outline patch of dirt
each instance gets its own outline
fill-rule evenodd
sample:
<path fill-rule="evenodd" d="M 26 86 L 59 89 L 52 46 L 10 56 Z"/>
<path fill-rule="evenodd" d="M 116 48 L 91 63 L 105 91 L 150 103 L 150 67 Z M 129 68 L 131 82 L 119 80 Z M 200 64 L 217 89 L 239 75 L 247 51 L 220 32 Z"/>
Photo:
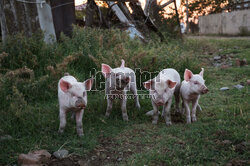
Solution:
<path fill-rule="evenodd" d="M 61 159 L 52 158 L 48 165 L 51 166 L 100 166 L 110 164 L 117 164 L 121 162 L 126 159 L 134 153 L 134 152 L 128 149 L 129 150 L 123 151 L 119 151 L 117 147 L 121 146 L 115 141 L 115 139 L 106 138 L 102 137 L 99 141 L 100 143 L 96 148 L 85 155 L 83 156 L 79 156 L 75 155 L 59 160 Z"/>
<path fill-rule="evenodd" d="M 158 126 L 153 125 L 150 123 L 146 124 L 136 124 L 125 130 L 125 131 L 113 138 L 111 138 L 100 136 L 99 140 L 99 144 L 91 151 L 83 156 L 72 155 L 66 158 L 59 160 L 61 159 L 52 158 L 48 165 L 51 166 L 94 166 L 113 165 L 117 165 L 125 161 L 132 155 L 140 152 L 147 151 L 151 149 L 155 146 L 155 142 L 159 141 L 166 138 L 158 134 L 154 134 L 158 128 Z M 171 135 L 167 135 L 166 137 L 176 140 L 176 144 L 179 144 L 184 147 L 186 143 L 182 140 L 178 138 Z M 151 139 L 147 139 L 143 141 L 141 138 L 146 135 L 150 135 Z M 160 151 L 169 152 L 171 150 L 164 148 Z M 155 163 L 155 165 L 165 165 L 159 161 L 159 163 Z"/>
<path fill-rule="evenodd" d="M 249 40 L 250 38 L 249 36 L 201 36 L 203 35 L 199 36 L 195 36 L 190 35 L 186 36 L 187 38 L 198 39 L 242 39 L 240 40 L 244 39 Z"/>
<path fill-rule="evenodd" d="M 49 166 L 59 166 L 63 165 L 76 166 L 99 166 L 112 164 L 110 165 L 116 165 L 124 161 L 134 154 L 142 151 L 143 149 L 146 150 L 150 149 L 150 147 L 145 146 L 139 141 L 135 141 L 134 138 L 140 138 L 148 131 L 144 129 L 146 128 L 136 127 L 131 127 L 128 131 L 124 132 L 116 137 L 114 138 L 102 137 L 102 135 L 99 139 L 99 145 L 96 146 L 96 148 L 83 156 L 79 156 L 73 155 L 69 157 L 59 160 L 61 159 L 52 158 L 50 162 L 49 161 Z"/>
<path fill-rule="evenodd" d="M 234 159 L 232 159 L 228 164 L 227 162 L 226 166 L 245 166 L 250 165 L 250 160 L 243 160 L 236 158 Z"/>

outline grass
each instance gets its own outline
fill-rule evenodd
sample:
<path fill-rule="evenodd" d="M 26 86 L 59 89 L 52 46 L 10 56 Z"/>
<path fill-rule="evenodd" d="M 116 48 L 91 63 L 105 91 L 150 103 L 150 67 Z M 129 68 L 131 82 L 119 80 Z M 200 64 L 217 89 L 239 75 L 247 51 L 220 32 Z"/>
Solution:
<path fill-rule="evenodd" d="M 106 103 L 103 92 L 93 92 L 88 94 L 88 106 L 84 113 L 83 123 L 84 137 L 79 138 L 76 133 L 75 122 L 68 116 L 66 129 L 62 136 L 57 133 L 59 124 L 58 113 L 58 103 L 55 89 L 58 76 L 53 79 L 53 75 L 45 69 L 47 64 L 55 67 L 55 72 L 60 76 L 66 69 L 82 81 L 85 77 L 84 72 L 90 70 L 94 65 L 81 68 L 80 65 L 89 63 L 90 59 L 82 58 L 81 54 L 92 54 L 97 65 L 101 59 L 100 51 L 91 39 L 91 32 L 88 36 L 85 42 L 90 41 L 93 51 L 83 49 L 88 46 L 78 45 L 80 37 L 73 41 L 69 39 L 51 48 L 44 46 L 45 50 L 36 51 L 37 55 L 43 54 L 46 58 L 50 56 L 51 62 L 43 59 L 37 60 L 45 65 L 31 67 L 30 59 L 22 59 L 23 63 L 35 71 L 34 81 L 17 84 L 10 83 L 3 78 L 1 91 L 5 95 L 1 102 L 0 136 L 9 135 L 14 139 L 0 141 L 0 164 L 13 164 L 17 162 L 17 158 L 20 153 L 27 153 L 32 150 L 39 149 L 45 149 L 52 153 L 61 148 L 65 148 L 73 155 L 86 155 L 91 157 L 99 149 L 107 150 L 107 155 L 111 157 L 112 161 L 106 161 L 105 164 L 112 165 L 118 164 L 123 165 L 213 165 L 217 164 L 222 165 L 232 161 L 244 164 L 249 160 L 249 147 L 239 150 L 236 146 L 243 142 L 249 142 L 249 134 L 250 86 L 246 86 L 239 91 L 231 86 L 244 82 L 250 78 L 250 70 L 249 66 L 238 67 L 234 65 L 228 69 L 213 68 L 209 60 L 216 54 L 230 54 L 233 62 L 236 58 L 246 58 L 249 63 L 250 40 L 210 39 L 186 39 L 184 43 L 173 43 L 168 46 L 158 44 L 157 46 L 143 45 L 136 43 L 124 42 L 123 38 L 113 39 L 108 49 L 102 48 L 104 57 L 111 55 L 115 57 L 118 48 L 122 48 L 122 54 L 127 55 L 128 64 L 134 67 L 142 67 L 150 71 L 159 70 L 165 67 L 174 67 L 183 75 L 184 68 L 188 68 L 198 73 L 201 66 L 205 66 L 205 74 L 206 84 L 210 91 L 207 95 L 202 96 L 200 101 L 203 111 L 198 113 L 198 121 L 189 125 L 185 125 L 185 117 L 181 117 L 172 113 L 173 125 L 167 128 L 162 118 L 157 126 L 151 125 L 151 118 L 144 115 L 147 111 L 152 109 L 149 99 L 140 99 L 142 110 L 137 110 L 134 106 L 134 101 L 128 100 L 127 108 L 130 122 L 123 122 L 118 101 L 116 103 L 109 119 L 104 118 Z M 62 62 L 66 56 L 80 54 L 80 60 L 69 62 L 63 70 L 56 69 L 56 65 Z M 167 65 L 162 63 L 162 59 L 156 61 L 155 67 L 147 67 L 153 56 L 161 58 L 167 51 L 169 55 Z M 137 60 L 132 61 L 130 57 L 140 56 L 139 52 L 145 52 L 145 63 L 134 64 Z M 19 64 L 5 64 L 1 69 L 16 69 L 24 66 Z M 105 63 L 116 65 L 121 57 L 117 56 L 115 61 L 108 59 Z M 218 90 L 227 85 L 231 89 L 227 91 Z M 43 85 L 39 84 L 46 75 L 48 76 Z M 28 85 L 35 88 L 31 91 L 25 88 Z M 115 160 L 120 156 L 122 161 Z M 222 143 L 228 139 L 230 143 Z M 52 49 L 55 55 L 50 55 Z M 186 55 L 191 56 L 186 60 Z M 11 94 L 6 90 L 11 90 Z M 35 53 L 31 51 L 32 56 Z M 118 47 L 115 43 L 119 43 Z"/>

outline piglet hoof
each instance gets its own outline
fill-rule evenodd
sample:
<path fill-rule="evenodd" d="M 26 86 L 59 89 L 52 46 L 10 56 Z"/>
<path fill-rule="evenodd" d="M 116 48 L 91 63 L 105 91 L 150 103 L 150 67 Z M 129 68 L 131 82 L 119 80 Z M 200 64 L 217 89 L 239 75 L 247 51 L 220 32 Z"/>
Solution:
<path fill-rule="evenodd" d="M 81 137 L 84 135 L 83 132 L 82 126 L 81 128 L 78 128 L 77 131 L 78 136 Z"/>
<path fill-rule="evenodd" d="M 191 124 L 191 119 L 187 119 L 186 124 Z"/>
<path fill-rule="evenodd" d="M 105 116 L 107 119 L 110 115 L 111 114 L 106 112 L 105 115 Z"/>
<path fill-rule="evenodd" d="M 196 122 L 197 121 L 196 117 L 192 117 L 192 122 Z"/>
<path fill-rule="evenodd" d="M 60 128 L 59 127 L 58 133 L 61 134 L 64 132 L 64 129 Z"/>
<path fill-rule="evenodd" d="M 153 120 L 152 123 L 153 125 L 157 125 L 158 121 L 157 120 Z"/>
<path fill-rule="evenodd" d="M 128 116 L 126 115 L 123 116 L 123 121 L 128 121 Z"/>
<path fill-rule="evenodd" d="M 84 136 L 83 132 L 79 132 L 78 135 L 80 137 Z"/>
<path fill-rule="evenodd" d="M 170 121 L 168 122 L 166 122 L 166 126 L 171 126 L 172 124 L 172 122 Z"/>

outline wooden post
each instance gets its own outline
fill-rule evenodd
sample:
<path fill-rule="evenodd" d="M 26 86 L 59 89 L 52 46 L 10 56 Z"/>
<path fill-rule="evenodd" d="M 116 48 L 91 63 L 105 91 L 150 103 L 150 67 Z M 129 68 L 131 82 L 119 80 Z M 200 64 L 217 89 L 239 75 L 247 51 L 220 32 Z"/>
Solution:
<path fill-rule="evenodd" d="M 0 16 L 1 30 L 2 38 L 2 42 L 5 43 L 8 33 L 8 27 L 7 29 L 6 19 L 4 11 L 4 1 L 2 0 L 0 0 Z"/>
<path fill-rule="evenodd" d="M 44 32 L 44 41 L 49 44 L 52 43 L 56 41 L 56 36 L 53 21 L 52 15 L 51 8 L 48 3 L 40 3 L 44 1 L 42 0 L 36 0 L 37 4 L 37 9 L 39 21 L 41 30 Z"/>

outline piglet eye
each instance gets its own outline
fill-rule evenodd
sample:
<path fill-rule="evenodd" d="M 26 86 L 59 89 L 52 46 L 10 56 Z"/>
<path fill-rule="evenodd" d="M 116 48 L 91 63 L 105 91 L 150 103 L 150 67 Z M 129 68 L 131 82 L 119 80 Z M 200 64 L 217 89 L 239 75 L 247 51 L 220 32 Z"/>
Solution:
<path fill-rule="evenodd" d="M 83 96 L 86 96 L 86 92 L 83 92 Z"/>
<path fill-rule="evenodd" d="M 193 83 L 196 84 L 196 85 L 200 83 L 196 81 Z"/>

